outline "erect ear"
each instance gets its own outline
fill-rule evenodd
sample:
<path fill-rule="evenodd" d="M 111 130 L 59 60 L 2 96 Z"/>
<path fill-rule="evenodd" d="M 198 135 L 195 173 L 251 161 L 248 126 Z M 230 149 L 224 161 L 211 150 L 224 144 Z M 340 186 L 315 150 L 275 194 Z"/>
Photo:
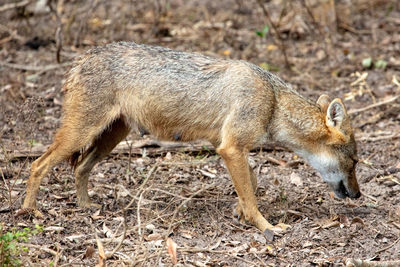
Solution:
<path fill-rule="evenodd" d="M 330 102 L 330 99 L 328 95 L 324 94 L 322 94 L 318 99 L 316 103 L 317 103 L 317 104 L 320 108 L 323 113 L 326 113 L 327 110 Z"/>
<path fill-rule="evenodd" d="M 342 102 L 339 98 L 335 98 L 329 105 L 327 109 L 326 118 L 326 122 L 328 126 L 333 127 L 340 129 L 343 122 L 347 117 L 347 112 Z"/>
<path fill-rule="evenodd" d="M 348 119 L 348 117 L 346 109 L 342 102 L 339 98 L 335 98 L 329 105 L 326 112 L 326 118 L 325 122 L 330 132 L 329 143 L 334 144 L 341 144 L 346 143 L 349 139 L 348 134 L 344 131 L 343 122 Z"/>

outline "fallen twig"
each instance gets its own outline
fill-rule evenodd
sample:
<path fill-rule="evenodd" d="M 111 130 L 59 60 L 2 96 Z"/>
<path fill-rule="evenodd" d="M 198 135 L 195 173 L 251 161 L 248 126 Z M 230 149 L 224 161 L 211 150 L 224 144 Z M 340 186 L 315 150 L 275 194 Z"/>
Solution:
<path fill-rule="evenodd" d="M 187 153 L 204 151 L 211 153 L 215 153 L 215 149 L 208 141 L 198 141 L 189 143 L 160 141 L 153 139 L 149 139 L 145 140 L 136 140 L 125 142 L 121 142 L 109 155 L 137 155 L 142 156 L 145 152 L 147 156 L 156 156 L 164 154 L 168 152 L 183 152 Z M 47 150 L 47 146 L 36 147 L 33 151 L 31 148 L 21 149 L 12 153 L 9 153 L 10 160 L 13 160 L 23 158 L 36 158 L 42 155 Z M 263 151 L 272 149 L 281 151 L 286 149 L 280 147 L 276 147 L 269 144 L 264 144 L 262 147 Z M 259 151 L 259 147 L 251 151 Z M 0 153 L 0 161 L 4 156 Z M 174 164 L 164 162 L 163 165 Z"/>
<path fill-rule="evenodd" d="M 276 25 L 272 20 L 267 10 L 264 5 L 263 1 L 261 0 L 257 0 L 257 1 L 259 5 L 262 9 L 264 14 L 272 27 L 273 28 L 277 38 L 278 39 L 281 51 L 284 57 L 286 67 L 290 67 L 290 64 L 287 55 L 286 51 L 286 47 L 282 37 L 281 36 L 277 26 Z"/>
<path fill-rule="evenodd" d="M 390 261 L 372 261 L 356 259 L 348 259 L 346 262 L 346 267 L 395 267 L 400 266 L 400 260 Z"/>
<path fill-rule="evenodd" d="M 376 251 L 376 253 L 379 253 L 384 251 L 392 247 L 399 242 L 400 238 L 399 237 L 396 241 L 389 245 L 383 248 Z"/>
<path fill-rule="evenodd" d="M 142 233 L 141 230 L 141 223 L 140 212 L 140 208 L 141 202 L 143 198 L 143 194 L 145 191 L 143 190 L 140 194 L 139 198 L 137 202 L 137 222 L 138 230 L 139 240 L 142 241 L 143 239 Z"/>
<path fill-rule="evenodd" d="M 362 112 L 367 110 L 370 109 L 380 106 L 385 105 L 389 103 L 394 102 L 398 97 L 399 99 L 400 95 L 397 95 L 393 97 L 386 100 L 381 101 L 370 105 L 362 108 L 351 110 L 348 111 L 348 114 L 354 114 Z"/>
<path fill-rule="evenodd" d="M 2 42 L 8 42 L 8 40 L 15 39 L 22 42 L 25 42 L 25 38 L 17 34 L 17 30 L 13 30 L 8 27 L 4 26 L 5 25 L 0 24 L 0 30 L 3 31 L 7 32 L 10 36 L 8 37 L 11 37 L 7 40 Z"/>
<path fill-rule="evenodd" d="M 3 12 L 7 10 L 16 8 L 21 7 L 23 7 L 31 3 L 34 0 L 24 0 L 16 3 L 12 3 L 6 4 L 2 6 L 0 6 L 0 12 Z"/>
<path fill-rule="evenodd" d="M 27 65 L 10 63 L 4 62 L 0 62 L 0 66 L 4 66 L 10 68 L 21 70 L 30 71 L 34 71 L 45 72 L 56 69 L 65 67 L 70 66 L 74 63 L 72 62 L 68 62 L 60 64 L 55 64 L 44 66 L 31 66 Z"/>
<path fill-rule="evenodd" d="M 58 254 L 57 252 L 53 250 L 48 248 L 41 245 L 37 245 L 26 243 L 20 243 L 21 246 L 32 248 L 38 249 L 53 255 L 53 256 L 57 256 Z"/>
<path fill-rule="evenodd" d="M 372 200 L 377 203 L 378 201 L 376 198 L 365 193 L 362 193 L 362 196 L 366 197 Z"/>
<path fill-rule="evenodd" d="M 64 3 L 64 1 L 62 0 L 61 1 L 57 1 L 56 5 L 57 5 L 56 9 L 54 9 L 50 0 L 47 4 L 51 11 L 54 15 L 56 19 L 57 23 L 57 27 L 55 35 L 56 45 L 56 57 L 57 63 L 61 62 L 60 58 L 61 48 L 62 50 L 63 32 L 63 25 L 61 15 Z"/>
<path fill-rule="evenodd" d="M 167 238 L 174 224 L 173 223 L 180 209 L 189 202 L 192 198 L 211 187 L 215 186 L 215 184 L 211 184 L 211 185 L 204 186 L 195 192 L 193 193 L 178 206 L 175 210 L 171 219 L 171 223 L 170 223 L 165 235 Z M 156 262 L 158 262 L 161 255 L 162 250 L 161 249 L 157 255 L 157 259 Z"/>
<path fill-rule="evenodd" d="M 121 237 L 120 236 L 120 240 L 116 247 L 115 247 L 111 253 L 106 253 L 106 258 L 110 258 L 119 250 L 123 243 L 126 237 L 127 230 L 126 217 L 126 211 L 124 208 L 123 213 L 123 228 L 123 233 Z"/>
<path fill-rule="evenodd" d="M 97 230 L 95 228 L 94 233 L 95 231 L 95 236 L 98 248 L 99 264 L 97 265 L 102 267 L 107 265 L 105 263 L 106 259 L 106 256 L 104 251 L 104 247 L 102 243 L 97 234 Z"/>
<path fill-rule="evenodd" d="M 190 247 L 189 247 L 178 247 L 178 250 L 181 252 L 186 252 L 193 253 L 204 252 L 218 254 L 225 254 L 230 256 L 228 257 L 233 257 L 237 259 L 241 260 L 248 264 L 250 264 L 254 266 L 260 266 L 260 265 L 253 262 L 245 259 L 241 257 L 236 256 L 232 251 L 226 250 L 214 250 L 211 248 Z"/>
<path fill-rule="evenodd" d="M 400 138 L 400 134 L 391 134 L 389 135 L 384 135 L 373 137 L 371 135 L 363 136 L 357 138 L 358 141 L 364 141 L 373 142 L 385 140 L 394 139 Z"/>
<path fill-rule="evenodd" d="M 169 236 L 169 234 L 172 228 L 173 222 L 178 213 L 181 208 L 185 205 L 192 199 L 197 195 L 208 189 L 212 187 L 215 187 L 215 184 L 213 184 L 205 186 L 193 193 L 186 199 L 176 208 L 172 217 L 171 222 L 166 232 L 166 236 Z"/>

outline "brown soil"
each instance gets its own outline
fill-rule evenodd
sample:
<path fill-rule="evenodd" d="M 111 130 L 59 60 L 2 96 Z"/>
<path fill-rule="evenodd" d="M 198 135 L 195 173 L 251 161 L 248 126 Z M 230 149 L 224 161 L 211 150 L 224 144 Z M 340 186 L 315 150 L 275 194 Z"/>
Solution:
<path fill-rule="evenodd" d="M 95 232 L 107 253 L 117 247 L 125 228 L 126 232 L 122 245 L 106 262 L 110 266 L 160 266 L 173 264 L 165 244 L 167 236 L 177 244 L 178 264 L 182 266 L 344 266 L 347 259 L 400 260 L 400 98 L 393 98 L 400 95 L 400 65 L 400 3 L 396 1 L 336 1 L 336 24 L 309 13 L 330 15 L 323 5 L 303 5 L 301 1 L 270 1 L 264 6 L 280 32 L 291 67 L 286 68 L 277 36 L 272 27 L 264 38 L 255 34 L 270 23 L 256 1 L 178 1 L 101 1 L 67 1 L 58 7 L 60 19 L 63 24 L 63 43 L 60 55 L 61 65 L 56 62 L 57 41 L 56 34 L 58 22 L 55 13 L 43 7 L 39 13 L 30 8 L 15 8 L 0 12 L 0 134 L 1 138 L 0 173 L 0 217 L 6 231 L 41 225 L 45 230 L 29 239 L 29 250 L 20 254 L 24 266 L 93 266 L 101 263 Z M 271 243 L 254 227 L 240 224 L 233 219 L 233 210 L 236 200 L 233 186 L 222 161 L 211 148 L 189 149 L 141 148 L 139 153 L 130 153 L 129 146 L 120 149 L 94 168 L 90 181 L 90 196 L 102 208 L 80 209 L 76 204 L 74 181 L 71 169 L 66 163 L 58 166 L 43 181 L 37 203 L 44 216 L 41 220 L 27 215 L 15 216 L 23 200 L 31 163 L 50 144 L 61 117 L 63 75 L 73 58 L 93 46 L 120 40 L 159 45 L 186 51 L 194 51 L 222 58 L 242 59 L 270 68 L 304 95 L 316 100 L 321 93 L 342 98 L 351 114 L 359 151 L 358 178 L 363 194 L 359 200 L 339 200 L 333 197 L 317 172 L 290 151 L 277 147 L 256 150 L 251 153 L 250 161 L 259 177 L 258 197 L 260 210 L 274 224 L 281 222 L 292 226 Z M 362 65 L 363 60 L 372 57 L 372 67 Z M 369 74 L 355 85 L 351 84 L 365 73 Z M 137 135 L 130 135 L 128 140 L 138 139 Z M 125 214 L 122 209 L 130 204 Z"/>

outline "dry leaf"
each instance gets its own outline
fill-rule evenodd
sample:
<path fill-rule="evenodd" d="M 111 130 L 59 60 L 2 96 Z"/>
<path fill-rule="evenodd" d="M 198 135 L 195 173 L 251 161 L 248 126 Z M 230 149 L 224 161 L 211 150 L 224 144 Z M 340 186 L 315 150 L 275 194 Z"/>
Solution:
<path fill-rule="evenodd" d="M 94 213 L 93 214 L 92 216 L 91 216 L 93 220 L 96 220 L 104 218 L 105 217 L 100 215 L 101 210 L 100 209 L 98 210 Z"/>
<path fill-rule="evenodd" d="M 273 51 L 278 49 L 278 47 L 276 45 L 272 44 L 271 44 L 267 46 L 267 50 L 269 51 Z"/>
<path fill-rule="evenodd" d="M 302 186 L 303 184 L 303 182 L 300 176 L 298 176 L 300 175 L 294 172 L 292 172 L 290 176 L 290 182 L 296 185 L 297 186 Z"/>
<path fill-rule="evenodd" d="M 105 225 L 105 222 L 103 225 L 103 232 L 105 235 L 106 236 L 109 238 L 112 238 L 114 235 L 112 231 Z"/>
<path fill-rule="evenodd" d="M 171 152 L 167 152 L 166 157 L 165 155 L 164 160 L 168 160 L 166 161 L 172 160 L 172 156 Z"/>
<path fill-rule="evenodd" d="M 81 234 L 77 235 L 73 235 L 65 237 L 67 239 L 70 241 L 76 241 L 78 239 L 84 238 L 87 236 L 84 234 Z"/>
<path fill-rule="evenodd" d="M 396 76 L 394 74 L 393 76 L 392 81 L 397 87 L 398 85 L 398 90 L 400 90 L 400 82 L 398 81 Z M 400 167 L 400 162 L 399 165 Z"/>
<path fill-rule="evenodd" d="M 149 241 L 162 240 L 163 239 L 161 235 L 157 233 L 153 233 L 149 235 L 145 238 L 148 242 Z"/>
<path fill-rule="evenodd" d="M 353 218 L 351 224 L 360 223 L 358 224 L 364 225 L 364 223 L 362 219 L 358 217 L 354 217 L 356 218 Z"/>
<path fill-rule="evenodd" d="M 349 226 L 349 220 L 347 216 L 343 215 L 339 215 L 339 222 L 342 224 L 347 226 L 348 224 Z"/>
<path fill-rule="evenodd" d="M 64 227 L 56 226 L 50 226 L 45 228 L 42 230 L 47 231 L 59 231 L 57 232 L 62 231 L 65 229 Z"/>
<path fill-rule="evenodd" d="M 87 246 L 87 248 L 83 257 L 83 259 L 88 258 L 92 258 L 94 253 L 95 253 L 95 251 L 94 247 L 90 245 L 91 246 Z"/>
<path fill-rule="evenodd" d="M 333 227 L 339 226 L 340 224 L 340 222 L 338 221 L 331 221 L 327 223 L 322 226 L 323 229 L 327 229 Z"/>
<path fill-rule="evenodd" d="M 173 265 L 176 265 L 177 263 L 177 253 L 176 248 L 177 250 L 177 245 L 171 238 L 167 238 L 166 245 L 167 243 L 168 254 L 170 255 Z"/>
<path fill-rule="evenodd" d="M 184 232 L 180 235 L 183 235 L 181 236 L 188 239 L 192 239 L 193 237 L 191 234 Z"/>
<path fill-rule="evenodd" d="M 212 178 L 212 179 L 217 177 L 216 175 L 210 172 L 203 170 L 200 169 L 199 171 L 205 176 L 211 178 Z"/>
<path fill-rule="evenodd" d="M 98 237 L 97 232 L 95 232 L 96 242 L 97 242 L 99 258 L 99 262 L 97 266 L 101 267 L 106 266 L 105 262 L 106 258 L 103 245 L 101 241 Z"/>
<path fill-rule="evenodd" d="M 313 245 L 313 243 L 309 241 L 307 241 L 303 244 L 303 248 L 312 247 Z"/>
<path fill-rule="evenodd" d="M 396 214 L 399 218 L 400 216 L 400 205 L 398 205 L 396 209 Z"/>

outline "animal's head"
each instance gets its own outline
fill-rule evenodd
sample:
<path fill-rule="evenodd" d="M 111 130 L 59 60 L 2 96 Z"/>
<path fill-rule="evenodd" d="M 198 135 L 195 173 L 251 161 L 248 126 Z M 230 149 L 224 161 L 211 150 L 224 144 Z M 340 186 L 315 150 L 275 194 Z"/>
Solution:
<path fill-rule="evenodd" d="M 359 198 L 361 195 L 355 172 L 356 165 L 358 160 L 357 155 L 357 149 L 349 118 L 346 109 L 341 100 L 337 98 L 330 102 L 328 95 L 323 95 L 318 99 L 317 104 L 320 108 L 324 116 L 325 130 L 322 140 L 312 149 L 313 153 L 309 153 L 306 156 L 311 165 L 319 171 L 324 181 L 328 183 L 337 197 L 342 198 L 348 197 L 353 198 Z"/>

